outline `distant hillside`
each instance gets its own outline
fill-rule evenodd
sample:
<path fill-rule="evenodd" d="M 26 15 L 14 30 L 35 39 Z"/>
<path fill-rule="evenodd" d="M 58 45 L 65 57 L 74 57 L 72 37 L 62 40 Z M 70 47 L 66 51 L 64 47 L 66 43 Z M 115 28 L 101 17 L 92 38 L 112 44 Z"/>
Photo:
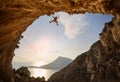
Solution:
<path fill-rule="evenodd" d="M 39 67 L 39 68 L 50 69 L 62 69 L 63 68 L 72 62 L 72 59 L 65 57 L 58 57 L 58 58 L 54 60 L 54 61 L 50 63 Z"/>

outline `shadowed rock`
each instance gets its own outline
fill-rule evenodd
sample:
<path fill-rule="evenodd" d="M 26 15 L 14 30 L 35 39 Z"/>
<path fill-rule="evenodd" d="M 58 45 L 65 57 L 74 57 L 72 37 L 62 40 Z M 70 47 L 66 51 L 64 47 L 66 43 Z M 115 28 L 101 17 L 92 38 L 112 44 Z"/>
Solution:
<path fill-rule="evenodd" d="M 119 29 L 120 23 L 120 19 L 119 21 L 120 15 L 119 17 L 120 11 L 120 0 L 1 0 L 0 3 L 0 45 L 0 79 L 5 82 L 14 82 L 13 74 L 12 69 L 12 65 L 11 65 L 14 54 L 14 51 L 21 35 L 27 28 L 34 21 L 40 16 L 44 15 L 48 15 L 48 16 L 56 12 L 60 12 L 58 11 L 65 12 L 71 14 L 78 14 L 82 13 L 83 14 L 86 12 L 93 13 L 106 14 L 110 14 L 115 16 L 115 19 L 113 20 L 114 24 L 112 24 L 113 26 L 105 28 L 102 34 L 101 35 L 100 40 L 105 50 L 106 55 L 105 56 L 106 59 L 103 59 L 103 60 L 106 66 L 107 64 L 110 56 L 110 60 L 113 56 L 113 54 L 119 58 L 120 50 L 119 52 L 120 44 L 120 27 Z M 114 66 L 113 63 L 108 65 L 110 66 L 108 67 Z M 114 70 L 114 68 L 112 68 L 108 71 L 113 70 Z M 108 75 L 105 77 L 109 77 L 109 72 Z M 119 60 L 120 59 L 116 60 L 119 61 Z M 104 68 L 107 69 L 109 68 Z M 119 70 L 118 73 L 119 75 Z"/>
<path fill-rule="evenodd" d="M 42 78 L 38 77 L 37 78 L 33 77 L 30 76 L 30 72 L 27 67 L 22 67 L 18 69 L 15 71 L 14 69 L 14 72 L 15 82 L 46 82 L 44 77 L 40 77 Z"/>

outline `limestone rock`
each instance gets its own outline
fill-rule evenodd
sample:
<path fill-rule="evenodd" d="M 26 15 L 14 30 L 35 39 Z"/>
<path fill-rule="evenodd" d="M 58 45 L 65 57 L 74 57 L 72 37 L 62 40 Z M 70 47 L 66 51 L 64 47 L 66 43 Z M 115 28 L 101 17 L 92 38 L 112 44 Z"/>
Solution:
<path fill-rule="evenodd" d="M 120 60 L 120 56 L 117 54 L 112 54 L 108 56 L 107 52 L 106 54 L 105 52 L 106 52 L 104 47 L 103 47 L 101 42 L 100 41 L 96 41 L 98 42 L 94 43 L 88 51 L 80 55 L 69 65 L 58 72 L 52 75 L 48 80 L 48 82 L 78 82 L 80 81 L 85 82 L 87 80 L 105 80 L 116 79 L 120 79 L 120 73 L 119 69 L 120 71 L 120 66 L 119 64 Z"/>
<path fill-rule="evenodd" d="M 43 77 L 39 78 L 41 77 L 34 78 L 36 77 L 31 77 L 30 74 L 30 72 L 27 67 L 22 67 L 16 70 L 14 70 L 14 72 L 15 82 L 46 82 L 45 79 L 45 77 Z"/>
<path fill-rule="evenodd" d="M 120 26 L 119 22 L 120 14 L 120 0 L 1 0 L 0 3 L 0 44 L 0 79 L 5 82 L 14 82 L 12 67 L 11 63 L 14 55 L 14 51 L 21 35 L 27 28 L 28 26 L 32 24 L 33 20 L 34 21 L 40 16 L 44 15 L 48 15 L 48 16 L 56 12 L 60 12 L 58 11 L 65 12 L 71 14 L 83 14 L 86 12 L 93 13 L 106 14 L 110 14 L 115 16 L 114 21 L 113 19 L 114 24 L 113 25 L 114 26 L 112 29 L 112 25 L 110 28 L 108 26 L 107 30 L 105 27 L 106 32 L 104 31 L 101 36 L 101 38 L 100 40 L 103 46 L 104 48 L 105 46 L 105 53 L 108 55 L 105 55 L 107 59 L 107 56 L 112 58 L 113 53 L 114 54 L 118 56 L 119 56 L 120 34 L 119 30 L 120 32 L 119 26 Z M 110 66 L 113 66 L 111 63 Z M 106 62 L 107 64 L 107 61 L 103 61 Z M 113 68 L 110 69 L 113 70 Z M 111 23 L 109 24 L 111 25 Z"/>
<path fill-rule="evenodd" d="M 18 69 L 14 72 L 16 73 L 20 75 L 20 76 L 29 77 L 30 77 L 30 72 L 27 67 L 22 67 Z"/>
<path fill-rule="evenodd" d="M 48 82 L 78 82 L 82 80 L 85 80 L 83 81 L 87 80 L 88 76 L 87 78 L 86 64 L 85 62 L 86 54 L 88 52 L 84 53 L 76 58 L 73 62 L 66 67 L 64 68 L 58 72 L 52 75 L 48 80 Z"/>

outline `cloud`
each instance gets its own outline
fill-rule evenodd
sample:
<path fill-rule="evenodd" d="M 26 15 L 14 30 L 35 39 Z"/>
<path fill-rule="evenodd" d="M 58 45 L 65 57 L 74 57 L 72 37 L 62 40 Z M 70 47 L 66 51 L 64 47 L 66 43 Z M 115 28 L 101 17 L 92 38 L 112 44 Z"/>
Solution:
<path fill-rule="evenodd" d="M 62 23 L 65 29 L 65 32 L 64 32 L 66 36 L 70 39 L 74 39 L 80 34 L 84 33 L 85 29 L 86 28 L 88 24 L 86 20 L 85 19 L 85 15 L 74 15 L 70 16 L 69 14 L 64 13 L 60 13 L 60 15 L 59 22 Z"/>

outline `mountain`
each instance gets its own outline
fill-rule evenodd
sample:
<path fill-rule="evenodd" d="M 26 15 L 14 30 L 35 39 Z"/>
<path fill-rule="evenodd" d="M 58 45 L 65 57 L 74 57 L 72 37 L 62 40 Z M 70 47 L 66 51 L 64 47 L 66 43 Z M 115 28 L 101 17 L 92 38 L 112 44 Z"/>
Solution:
<path fill-rule="evenodd" d="M 60 57 L 62 56 L 59 57 L 52 62 L 48 64 L 41 66 L 38 68 L 51 69 L 62 69 L 63 68 L 72 62 L 72 59 L 65 57 Z"/>

